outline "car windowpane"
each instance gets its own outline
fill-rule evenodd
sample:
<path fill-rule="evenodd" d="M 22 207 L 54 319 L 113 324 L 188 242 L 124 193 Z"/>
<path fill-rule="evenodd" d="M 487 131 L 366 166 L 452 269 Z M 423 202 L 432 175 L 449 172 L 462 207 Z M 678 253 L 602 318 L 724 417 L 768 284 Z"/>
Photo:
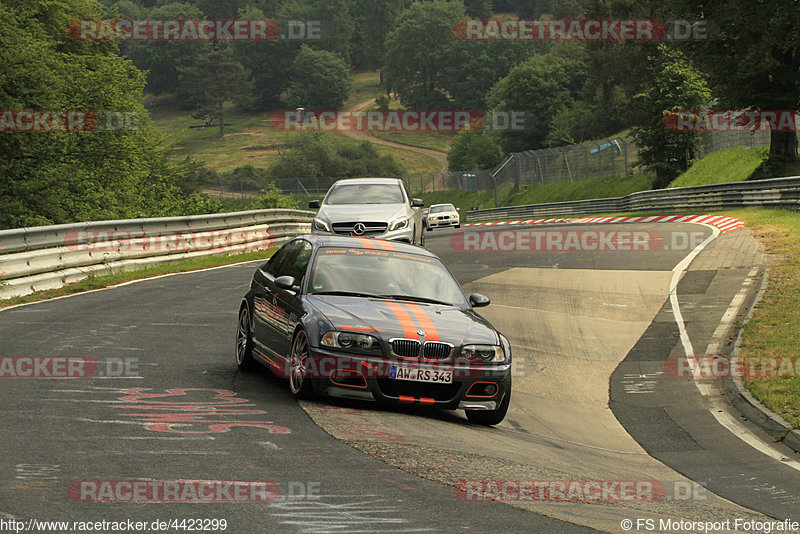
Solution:
<path fill-rule="evenodd" d="M 405 202 L 400 186 L 396 184 L 342 184 L 334 187 L 330 192 L 325 200 L 325 204 L 335 205 L 348 204 L 392 204 Z"/>
<path fill-rule="evenodd" d="M 384 295 L 388 294 L 435 299 L 458 306 L 468 306 L 462 290 L 451 274 L 438 259 L 410 254 L 354 249 L 323 248 L 318 253 L 312 270 L 310 292 L 340 291 Z"/>
<path fill-rule="evenodd" d="M 310 243 L 304 240 L 297 240 L 290 256 L 282 267 L 281 276 L 287 275 L 294 277 L 298 285 L 302 284 L 311 255 L 312 247 Z"/>
<path fill-rule="evenodd" d="M 430 213 L 447 212 L 451 211 L 455 211 L 455 208 L 451 205 L 447 204 L 449 205 L 434 206 L 430 208 Z"/>
<path fill-rule="evenodd" d="M 295 244 L 293 241 L 282 246 L 270 259 L 265 266 L 264 270 L 274 277 L 278 277 L 283 269 L 287 259 L 290 256 Z"/>

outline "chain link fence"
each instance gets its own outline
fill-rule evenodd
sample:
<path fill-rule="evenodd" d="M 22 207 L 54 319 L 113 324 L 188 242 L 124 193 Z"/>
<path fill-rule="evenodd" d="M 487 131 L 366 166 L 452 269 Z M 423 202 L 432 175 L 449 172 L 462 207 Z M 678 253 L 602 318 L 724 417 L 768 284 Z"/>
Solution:
<path fill-rule="evenodd" d="M 489 190 L 509 184 L 520 186 L 550 183 L 566 183 L 607 176 L 622 176 L 643 171 L 642 167 L 637 164 L 639 153 L 638 148 L 630 138 L 618 137 L 605 140 L 509 154 L 505 160 L 494 168 L 480 171 L 456 173 L 438 173 L 410 175 L 405 177 L 415 192 L 428 192 L 446 189 L 466 190 L 470 191 Z M 769 145 L 770 140 L 769 131 L 744 132 L 708 132 L 700 134 L 700 147 L 696 157 L 700 159 L 710 153 L 739 146 L 750 148 Z"/>
<path fill-rule="evenodd" d="M 604 140 L 509 154 L 503 162 L 491 169 L 471 171 L 407 174 L 403 176 L 414 195 L 444 190 L 491 191 L 509 184 L 521 186 L 551 183 L 566 183 L 607 176 L 622 176 L 643 171 L 636 163 L 639 155 L 638 149 L 630 138 L 617 137 Z M 741 146 L 751 148 L 769 145 L 769 131 L 751 132 L 709 132 L 700 134 L 700 148 L 697 155 L 698 160 L 711 152 Z M 286 193 L 322 196 L 338 178 L 328 177 L 277 179 L 274 184 Z"/>
<path fill-rule="evenodd" d="M 761 146 L 769 146 L 770 142 L 770 131 L 757 131 L 753 132 L 741 131 L 733 131 L 731 132 L 705 132 L 700 134 L 700 143 L 701 149 L 697 157 L 699 159 L 712 152 L 738 147 L 755 148 Z"/>

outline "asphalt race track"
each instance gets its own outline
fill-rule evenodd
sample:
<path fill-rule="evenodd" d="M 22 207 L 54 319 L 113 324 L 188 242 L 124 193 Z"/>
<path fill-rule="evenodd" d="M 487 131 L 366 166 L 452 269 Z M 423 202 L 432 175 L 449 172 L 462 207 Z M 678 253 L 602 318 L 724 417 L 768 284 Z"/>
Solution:
<path fill-rule="evenodd" d="M 750 441 L 771 439 L 738 419 L 709 383 L 702 391 L 691 378 L 669 376 L 664 363 L 691 342 L 698 355 L 715 343 L 725 350 L 730 333 L 718 325 L 737 295 L 743 308 L 754 296 L 764 260 L 746 229 L 712 239 L 682 275 L 673 270 L 711 230 L 695 224 L 643 224 L 634 228 L 662 237 L 661 246 L 645 250 L 559 251 L 495 249 L 479 235 L 484 250 L 463 250 L 470 228 L 429 232 L 426 245 L 441 256 L 468 291 L 486 293 L 494 303 L 481 312 L 511 339 L 515 359 L 514 396 L 507 420 L 493 429 L 471 425 L 461 412 L 384 407 L 350 401 L 295 402 L 284 382 L 266 373 L 242 374 L 235 369 L 233 350 L 238 305 L 257 263 L 253 263 L 147 280 L 81 295 L 0 311 L 0 357 L 85 357 L 101 363 L 94 376 L 63 379 L 6 378 L 0 382 L 2 472 L 0 520 L 114 521 L 227 520 L 227 532 L 544 532 L 619 531 L 622 519 L 800 519 L 799 466 L 795 454 L 769 443 L 772 457 L 739 439 L 723 422 Z M 526 481 L 651 481 L 665 488 L 664 498 L 635 502 L 518 502 L 514 505 L 463 497 L 452 485 L 485 480 Z M 251 481 L 273 489 L 241 503 L 224 495 L 213 502 L 94 502 L 102 494 L 90 488 L 121 487 L 119 481 L 143 481 L 157 487 L 165 481 Z M 669 298 L 671 284 L 678 281 L 676 298 Z M 572 231 L 575 226 L 552 226 L 553 231 Z M 479 232 L 527 231 L 523 227 Z M 600 224 L 579 229 L 599 232 Z"/>

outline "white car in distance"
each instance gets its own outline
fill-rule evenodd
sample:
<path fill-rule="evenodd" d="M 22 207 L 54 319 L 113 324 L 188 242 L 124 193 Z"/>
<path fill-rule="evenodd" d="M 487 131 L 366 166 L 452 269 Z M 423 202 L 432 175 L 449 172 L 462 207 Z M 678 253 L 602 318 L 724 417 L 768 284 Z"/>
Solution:
<path fill-rule="evenodd" d="M 460 220 L 459 209 L 454 207 L 452 204 L 437 204 L 431 205 L 425 217 L 425 226 L 427 230 L 432 230 L 436 228 L 451 227 L 460 228 Z"/>

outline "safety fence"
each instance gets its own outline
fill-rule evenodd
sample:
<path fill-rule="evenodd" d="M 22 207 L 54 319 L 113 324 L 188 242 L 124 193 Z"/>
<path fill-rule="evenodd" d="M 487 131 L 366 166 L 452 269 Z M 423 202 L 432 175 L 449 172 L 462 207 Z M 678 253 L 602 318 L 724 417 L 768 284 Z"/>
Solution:
<path fill-rule="evenodd" d="M 28 294 L 39 290 L 56 288 L 99 274 L 129 270 L 139 267 L 212 254 L 235 253 L 268 249 L 294 236 L 309 232 L 313 212 L 296 210 L 272 209 L 208 215 L 89 222 L 4 230 L 0 230 L 0 299 Z"/>
<path fill-rule="evenodd" d="M 761 207 L 795 209 L 800 208 L 800 176 L 762 180 L 747 181 L 636 192 L 623 197 L 584 200 L 494 208 L 468 211 L 463 214 L 464 222 L 498 221 L 540 218 L 573 216 L 589 214 L 650 211 L 669 213 L 694 211 L 703 212 L 750 207 Z"/>

